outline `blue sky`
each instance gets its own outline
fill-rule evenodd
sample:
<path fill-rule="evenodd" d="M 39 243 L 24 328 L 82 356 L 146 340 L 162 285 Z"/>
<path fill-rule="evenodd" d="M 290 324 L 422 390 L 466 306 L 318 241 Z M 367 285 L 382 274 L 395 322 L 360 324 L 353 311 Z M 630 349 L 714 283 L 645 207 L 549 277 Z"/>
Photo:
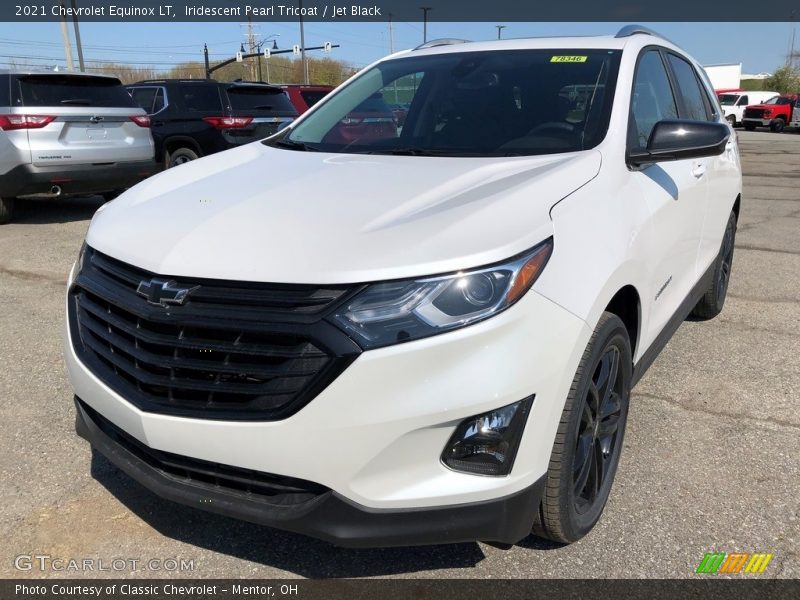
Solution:
<path fill-rule="evenodd" d="M 245 39 L 245 26 L 234 23 L 86 23 L 80 26 L 86 59 L 163 66 L 187 60 L 202 60 L 202 45 L 207 42 L 213 58 L 226 58 L 233 55 Z M 703 64 L 742 63 L 745 73 L 771 72 L 785 61 L 793 25 L 788 23 L 646 23 L 685 49 Z M 389 33 L 387 23 L 306 23 L 306 45 L 321 45 L 326 41 L 342 44 L 332 55 L 356 66 L 362 66 L 389 53 Z M 505 24 L 504 37 L 520 37 L 550 35 L 590 35 L 614 33 L 623 23 L 434 23 L 428 23 L 428 38 L 457 37 L 476 40 L 497 38 L 496 24 Z M 17 63 L 65 64 L 59 23 L 5 23 L 0 23 L 0 64 L 8 62 L 10 56 L 18 56 Z M 286 48 L 299 42 L 299 26 L 295 23 L 258 23 L 254 25 L 262 40 L 276 34 L 279 47 Z M 394 23 L 394 46 L 396 50 L 415 46 L 422 42 L 422 23 Z M 796 44 L 800 48 L 800 35 Z"/>

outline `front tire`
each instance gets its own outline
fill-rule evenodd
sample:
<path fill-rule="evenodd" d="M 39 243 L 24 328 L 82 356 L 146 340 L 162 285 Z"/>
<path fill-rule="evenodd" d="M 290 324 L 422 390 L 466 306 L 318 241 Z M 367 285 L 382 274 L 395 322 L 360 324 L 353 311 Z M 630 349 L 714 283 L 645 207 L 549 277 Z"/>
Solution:
<path fill-rule="evenodd" d="M 735 212 L 731 211 L 726 227 L 720 251 L 717 257 L 712 280 L 704 295 L 692 311 L 692 316 L 701 320 L 708 320 L 717 316 L 722 310 L 725 302 L 733 261 L 737 220 Z"/>
<path fill-rule="evenodd" d="M 4 224 L 10 222 L 12 218 L 14 209 L 14 198 L 4 198 L 0 197 L 0 224 Z"/>
<path fill-rule="evenodd" d="M 756 126 L 754 125 L 745 124 L 744 127 L 746 131 L 754 131 L 756 128 Z"/>
<path fill-rule="evenodd" d="M 540 506 L 540 510 L 532 531 L 535 535 L 561 543 L 572 543 L 586 535 L 599 520 L 609 495 L 621 453 L 627 416 L 632 375 L 632 362 L 629 336 L 623 323 L 615 314 L 604 312 L 583 355 L 568 395 L 557 433 L 546 477 L 545 491 Z"/>
<path fill-rule="evenodd" d="M 785 126 L 785 121 L 780 118 L 776 118 L 770 125 L 771 132 L 780 133 L 784 130 Z"/>

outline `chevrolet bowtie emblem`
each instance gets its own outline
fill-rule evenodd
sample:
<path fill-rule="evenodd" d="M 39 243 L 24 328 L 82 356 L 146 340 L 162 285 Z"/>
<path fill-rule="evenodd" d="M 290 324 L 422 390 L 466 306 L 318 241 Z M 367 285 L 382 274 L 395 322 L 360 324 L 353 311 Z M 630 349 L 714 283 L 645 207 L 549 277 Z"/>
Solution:
<path fill-rule="evenodd" d="M 146 298 L 148 303 L 165 307 L 169 305 L 180 305 L 184 304 L 189 294 L 196 290 L 200 286 L 190 287 L 181 287 L 173 280 L 154 279 L 147 281 L 141 281 L 138 286 L 136 292 L 140 295 Z"/>

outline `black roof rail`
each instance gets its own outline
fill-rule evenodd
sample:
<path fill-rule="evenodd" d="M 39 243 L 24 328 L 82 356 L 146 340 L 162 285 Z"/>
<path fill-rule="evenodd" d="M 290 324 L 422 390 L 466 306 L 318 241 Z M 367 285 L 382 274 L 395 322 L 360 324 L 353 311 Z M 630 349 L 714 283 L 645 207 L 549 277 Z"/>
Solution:
<path fill-rule="evenodd" d="M 663 37 L 653 30 L 647 27 L 639 25 L 634 24 L 630 24 L 622 27 L 614 37 L 617 38 L 629 37 L 636 34 L 643 34 L 656 36 Z"/>
<path fill-rule="evenodd" d="M 429 41 L 418 46 L 413 49 L 414 51 L 419 50 L 441 46 L 467 43 L 471 40 L 467 40 L 458 38 L 440 38 Z"/>

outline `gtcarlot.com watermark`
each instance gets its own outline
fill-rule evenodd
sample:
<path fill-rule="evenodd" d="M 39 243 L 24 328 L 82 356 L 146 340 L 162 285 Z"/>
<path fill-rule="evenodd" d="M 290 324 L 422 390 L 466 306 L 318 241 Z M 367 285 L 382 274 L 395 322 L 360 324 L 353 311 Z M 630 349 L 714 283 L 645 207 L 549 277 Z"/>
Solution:
<path fill-rule="evenodd" d="M 132 572 L 141 571 L 164 572 L 189 572 L 194 571 L 195 567 L 194 559 L 174 558 L 127 558 L 117 557 L 109 559 L 94 557 L 71 558 L 55 557 L 45 554 L 20 554 L 14 558 L 14 567 L 19 571 L 28 572 L 32 571 L 41 572 L 83 573 L 96 572 Z"/>

